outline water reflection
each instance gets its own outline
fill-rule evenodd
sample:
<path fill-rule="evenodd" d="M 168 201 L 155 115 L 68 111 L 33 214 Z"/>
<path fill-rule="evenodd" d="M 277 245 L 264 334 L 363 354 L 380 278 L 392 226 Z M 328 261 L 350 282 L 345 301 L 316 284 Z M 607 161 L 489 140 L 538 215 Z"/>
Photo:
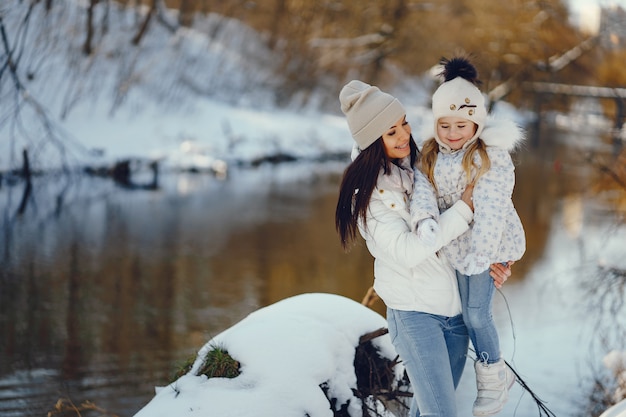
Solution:
<path fill-rule="evenodd" d="M 178 364 L 191 355 L 210 338 L 258 308 L 302 292 L 332 292 L 360 301 L 372 281 L 373 261 L 361 242 L 345 255 L 340 246 L 333 222 L 338 182 L 345 162 L 321 164 L 292 164 L 248 170 L 236 170 L 225 180 L 194 174 L 162 174 L 159 191 L 143 192 L 116 189 L 106 181 L 86 178 L 72 179 L 70 183 L 41 178 L 33 182 L 32 201 L 21 216 L 15 215 L 20 189 L 4 189 L 0 196 L 0 207 L 4 216 L 0 271 L 0 413 L 7 416 L 44 415 L 63 396 L 78 404 L 86 399 L 119 416 L 130 416 L 151 399 L 154 385 L 166 384 Z M 511 280 L 509 297 L 533 270 L 555 255 L 555 249 L 549 246 L 555 231 L 566 227 L 572 240 L 579 237 L 589 196 L 586 192 L 596 172 L 583 162 L 581 148 L 551 140 L 535 150 L 529 146 L 517 154 L 517 183 L 514 200 L 527 232 L 528 250 Z M 384 306 L 378 304 L 377 311 L 384 314 Z"/>
<path fill-rule="evenodd" d="M 154 384 L 166 384 L 175 364 L 188 357 L 208 339 L 257 308 L 301 292 L 324 291 L 360 298 L 372 280 L 368 254 L 358 246 L 348 258 L 340 249 L 332 221 L 337 178 L 344 164 L 321 166 L 287 166 L 235 172 L 226 182 L 203 176 L 185 175 L 164 177 L 162 190 L 151 194 L 108 189 L 108 184 L 84 178 L 74 185 L 83 190 L 59 212 L 47 199 L 54 185 L 47 181 L 35 182 L 35 195 L 45 196 L 21 217 L 13 217 L 4 232 L 1 288 L 1 319 L 0 405 L 3 415 L 41 415 L 51 408 L 59 397 L 69 396 L 76 404 L 87 399 L 121 415 L 131 415 L 152 396 Z M 5 213 L 13 212 L 9 199 L 4 202 Z"/>

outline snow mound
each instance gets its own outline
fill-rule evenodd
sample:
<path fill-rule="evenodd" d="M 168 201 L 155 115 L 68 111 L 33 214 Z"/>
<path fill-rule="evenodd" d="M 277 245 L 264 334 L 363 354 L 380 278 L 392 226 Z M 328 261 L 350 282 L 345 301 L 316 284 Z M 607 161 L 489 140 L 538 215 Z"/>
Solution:
<path fill-rule="evenodd" d="M 338 295 L 315 293 L 295 296 L 258 310 L 211 340 L 201 348 L 191 371 L 168 386 L 157 389 L 157 394 L 135 417 L 204 416 L 288 416 L 333 417 L 329 401 L 320 387 L 323 383 L 328 389 L 328 397 L 337 399 L 338 406 L 346 404 L 350 416 L 362 416 L 361 402 L 352 391 L 358 387 L 354 368 L 355 352 L 361 336 L 386 326 L 386 320 L 376 312 L 352 300 Z M 203 357 L 216 346 L 224 348 L 235 359 L 241 363 L 241 374 L 235 378 L 209 378 L 196 375 L 203 364 Z M 371 340 L 380 355 L 392 361 L 397 356 L 388 334 Z M 396 382 L 400 381 L 404 370 L 401 366 L 396 366 Z"/>

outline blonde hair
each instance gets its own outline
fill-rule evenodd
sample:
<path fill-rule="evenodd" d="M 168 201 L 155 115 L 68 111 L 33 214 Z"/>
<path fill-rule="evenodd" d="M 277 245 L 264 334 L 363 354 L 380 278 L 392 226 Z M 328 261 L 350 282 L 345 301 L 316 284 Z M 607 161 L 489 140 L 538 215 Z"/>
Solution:
<path fill-rule="evenodd" d="M 486 144 L 479 138 L 468 146 L 462 160 L 462 166 L 465 173 L 468 184 L 474 185 L 479 178 L 490 169 L 491 164 L 486 149 Z M 438 188 L 435 180 L 434 171 L 439 149 L 439 145 L 433 137 L 424 143 L 421 153 L 421 169 L 433 185 L 438 192 Z M 474 155 L 479 154 L 481 161 L 480 167 L 474 162 Z"/>

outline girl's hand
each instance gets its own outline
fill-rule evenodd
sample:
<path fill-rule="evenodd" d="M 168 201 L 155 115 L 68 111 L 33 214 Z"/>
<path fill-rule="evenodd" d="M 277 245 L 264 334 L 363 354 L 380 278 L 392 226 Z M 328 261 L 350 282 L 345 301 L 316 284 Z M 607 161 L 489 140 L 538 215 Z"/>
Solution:
<path fill-rule="evenodd" d="M 473 201 L 472 196 L 473 198 L 473 191 L 474 187 L 472 184 L 468 184 L 465 189 L 461 197 L 461 200 L 465 202 L 470 208 L 473 212 L 474 210 Z"/>
<path fill-rule="evenodd" d="M 504 283 L 511 275 L 511 266 L 516 262 L 510 261 L 506 263 L 497 263 L 491 264 L 490 271 L 490 276 L 494 279 L 494 284 L 498 289 L 501 288 Z"/>

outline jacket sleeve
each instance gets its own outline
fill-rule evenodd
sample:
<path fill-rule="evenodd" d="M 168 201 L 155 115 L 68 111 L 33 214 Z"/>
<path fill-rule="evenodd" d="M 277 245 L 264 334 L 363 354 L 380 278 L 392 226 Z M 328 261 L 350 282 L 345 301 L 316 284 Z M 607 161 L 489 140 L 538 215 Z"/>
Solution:
<path fill-rule="evenodd" d="M 513 208 L 512 195 L 515 183 L 514 165 L 508 152 L 502 148 L 488 147 L 488 153 L 491 164 L 489 171 L 479 178 L 474 188 L 473 197 L 475 212 L 471 235 L 470 250 L 464 261 L 464 274 L 473 275 L 488 269 L 490 264 L 497 261 L 496 259 L 506 224 L 506 216 Z"/>
<path fill-rule="evenodd" d="M 366 241 L 370 253 L 376 258 L 380 258 L 407 268 L 413 268 L 440 249 L 446 244 L 467 230 L 472 217 L 472 213 L 468 206 L 462 201 L 456 204 L 440 216 L 440 230 L 435 247 L 424 245 L 415 233 L 411 231 L 409 224 L 399 210 L 407 210 L 403 208 L 392 209 L 380 199 L 373 198 L 370 202 L 366 229 L 361 228 L 361 232 Z"/>
<path fill-rule="evenodd" d="M 416 231 L 418 222 L 425 219 L 431 218 L 438 222 L 439 215 L 439 211 L 437 203 L 436 194 L 433 186 L 426 176 L 419 170 L 415 168 L 414 176 L 413 192 L 410 199 L 411 230 Z"/>

